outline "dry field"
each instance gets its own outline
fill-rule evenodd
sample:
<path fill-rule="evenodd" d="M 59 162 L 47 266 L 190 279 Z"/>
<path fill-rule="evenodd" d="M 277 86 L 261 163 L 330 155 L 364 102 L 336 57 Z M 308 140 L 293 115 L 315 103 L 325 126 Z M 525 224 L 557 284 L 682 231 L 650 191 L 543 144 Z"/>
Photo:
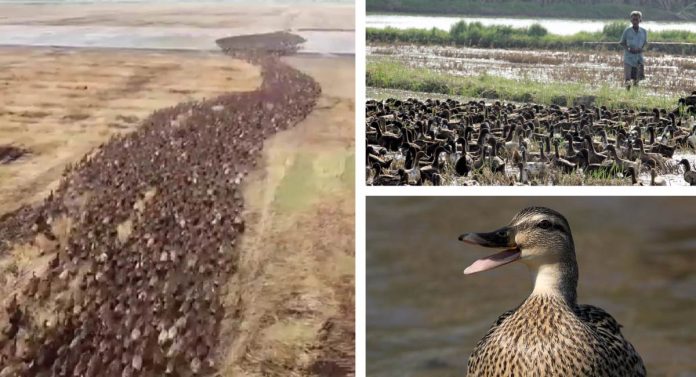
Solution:
<path fill-rule="evenodd" d="M 8 164 L 0 165 L 0 214 L 16 209 L 21 205 L 37 201 L 55 187 L 66 164 L 78 161 L 93 148 L 106 141 L 114 134 L 132 131 L 154 110 L 175 105 L 180 102 L 216 97 L 226 91 L 246 91 L 255 89 L 260 84 L 260 73 L 258 68 L 240 60 L 236 60 L 219 53 L 118 50 L 3 47 L 0 51 L 0 119 L 0 145 L 12 145 L 26 149 L 30 152 L 20 159 Z"/>

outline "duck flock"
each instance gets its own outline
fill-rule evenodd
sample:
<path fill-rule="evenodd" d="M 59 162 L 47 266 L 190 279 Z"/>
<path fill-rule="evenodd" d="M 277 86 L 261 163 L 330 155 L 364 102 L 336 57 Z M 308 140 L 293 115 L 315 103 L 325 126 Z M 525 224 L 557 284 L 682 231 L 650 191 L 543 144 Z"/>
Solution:
<path fill-rule="evenodd" d="M 424 101 L 412 98 L 404 100 L 391 98 L 383 101 L 371 100 L 366 101 L 366 176 L 368 185 L 521 185 L 642 184 L 637 177 L 643 174 L 650 176 L 650 185 L 666 185 L 665 174 L 680 174 L 687 185 L 696 185 L 696 173 L 686 156 L 696 148 L 696 91 L 689 96 L 680 99 L 673 110 L 655 109 L 651 111 L 617 110 L 581 105 L 569 108 L 531 104 L 520 105 L 511 103 L 428 99 Z"/>
<path fill-rule="evenodd" d="M 153 113 L 136 132 L 114 138 L 66 170 L 58 188 L 38 206 L 22 208 L 0 219 L 0 254 L 6 254 L 15 245 L 30 242 L 40 237 L 54 241 L 55 249 L 43 251 L 47 259 L 24 288 L 0 300 L 5 303 L 0 316 L 0 376 L 176 376 L 211 375 L 216 372 L 215 354 L 223 311 L 221 289 L 235 271 L 238 252 L 234 246 L 245 229 L 241 184 L 248 171 L 254 167 L 265 137 L 298 123 L 311 112 L 322 89 L 312 78 L 282 63 L 275 54 L 242 54 L 262 68 L 263 84 L 253 92 L 230 94 L 202 102 L 182 104 Z M 73 222 L 66 238 L 53 233 L 59 218 L 68 218 Z M 239 57 L 239 52 L 229 47 L 226 52 Z M 130 232 L 120 231 L 128 222 Z"/>

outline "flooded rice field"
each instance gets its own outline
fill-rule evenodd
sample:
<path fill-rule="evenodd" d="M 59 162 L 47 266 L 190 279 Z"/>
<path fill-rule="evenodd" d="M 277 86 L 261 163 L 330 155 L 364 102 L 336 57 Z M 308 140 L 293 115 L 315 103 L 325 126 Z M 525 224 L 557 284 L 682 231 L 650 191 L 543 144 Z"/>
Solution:
<path fill-rule="evenodd" d="M 415 28 L 422 29 L 429 29 L 434 28 L 449 31 L 452 25 L 462 20 L 468 23 L 479 22 L 485 26 L 494 25 L 509 25 L 517 28 L 528 27 L 534 24 L 540 24 L 552 34 L 565 35 L 571 35 L 581 32 L 593 32 L 602 31 L 603 27 L 613 21 L 560 19 L 546 18 L 520 18 L 490 17 L 456 17 L 436 16 L 371 14 L 366 16 L 366 27 L 381 28 L 391 27 L 401 29 Z M 650 31 L 681 30 L 696 32 L 696 23 L 690 22 L 680 22 L 654 21 L 646 20 L 640 25 Z"/>
<path fill-rule="evenodd" d="M 369 197 L 367 201 L 366 225 L 367 371 L 368 376 L 447 377 L 464 376 L 468 358 L 473 348 L 500 314 L 519 305 L 531 292 L 531 280 L 527 268 L 518 262 L 480 274 L 464 276 L 461 271 L 475 260 L 489 254 L 486 250 L 459 242 L 456 237 L 465 232 L 488 231 L 507 224 L 515 213 L 530 205 L 546 206 L 562 213 L 570 223 L 579 267 L 578 303 L 599 306 L 609 313 L 624 327 L 620 330 L 641 355 L 649 376 L 696 376 L 696 361 L 692 356 L 696 343 L 696 323 L 692 320 L 696 312 L 696 219 L 693 215 L 694 199 L 681 197 L 601 197 L 549 198 L 501 197 L 449 198 Z"/>
<path fill-rule="evenodd" d="M 367 45 L 368 61 L 382 59 L 394 60 L 413 68 L 426 68 L 433 71 L 459 76 L 478 76 L 484 74 L 516 80 L 529 79 L 542 82 L 571 82 L 587 84 L 592 87 L 606 86 L 619 88 L 623 83 L 622 53 L 610 51 L 555 51 L 533 50 L 486 49 L 462 47 L 401 45 L 397 46 L 377 45 Z M 650 93 L 656 95 L 689 93 L 696 88 L 696 57 L 647 53 L 645 69 L 646 79 L 641 84 Z"/>
<path fill-rule="evenodd" d="M 448 99 L 388 98 L 384 100 L 368 100 L 365 105 L 366 117 L 366 184 L 375 186 L 398 185 L 629 185 L 679 186 L 696 184 L 696 175 L 694 171 L 696 142 L 696 94 L 682 99 L 690 105 L 677 113 L 655 108 L 652 112 L 637 112 L 633 110 L 617 110 L 581 105 L 570 108 L 529 104 Z"/>

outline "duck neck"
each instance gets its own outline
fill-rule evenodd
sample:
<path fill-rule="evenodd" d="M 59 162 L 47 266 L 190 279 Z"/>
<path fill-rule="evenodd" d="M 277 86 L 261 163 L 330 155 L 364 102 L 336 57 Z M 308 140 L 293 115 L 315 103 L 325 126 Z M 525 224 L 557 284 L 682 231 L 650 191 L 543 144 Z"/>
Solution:
<path fill-rule="evenodd" d="M 529 264 L 530 269 L 534 282 L 534 288 L 531 295 L 551 296 L 561 298 L 571 306 L 576 304 L 577 296 L 578 268 L 574 255 L 558 262 L 538 264 Z"/>

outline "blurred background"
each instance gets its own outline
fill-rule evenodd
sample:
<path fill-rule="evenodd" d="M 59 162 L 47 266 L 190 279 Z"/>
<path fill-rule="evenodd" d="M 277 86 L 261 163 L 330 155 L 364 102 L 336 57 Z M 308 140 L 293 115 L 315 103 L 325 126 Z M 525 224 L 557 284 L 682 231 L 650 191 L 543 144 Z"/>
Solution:
<path fill-rule="evenodd" d="M 580 274 L 577 302 L 603 307 L 623 326 L 622 333 L 639 350 L 650 376 L 696 376 L 696 198 L 687 197 L 367 197 L 367 371 L 369 376 L 464 376 L 470 352 L 500 314 L 519 305 L 531 293 L 532 282 L 526 267 L 518 262 L 478 274 L 465 276 L 463 270 L 477 259 L 492 254 L 495 250 L 464 244 L 456 239 L 462 233 L 472 231 L 490 231 L 507 224 L 520 209 L 533 205 L 546 206 L 562 213 L 569 221 L 574 238 Z"/>

